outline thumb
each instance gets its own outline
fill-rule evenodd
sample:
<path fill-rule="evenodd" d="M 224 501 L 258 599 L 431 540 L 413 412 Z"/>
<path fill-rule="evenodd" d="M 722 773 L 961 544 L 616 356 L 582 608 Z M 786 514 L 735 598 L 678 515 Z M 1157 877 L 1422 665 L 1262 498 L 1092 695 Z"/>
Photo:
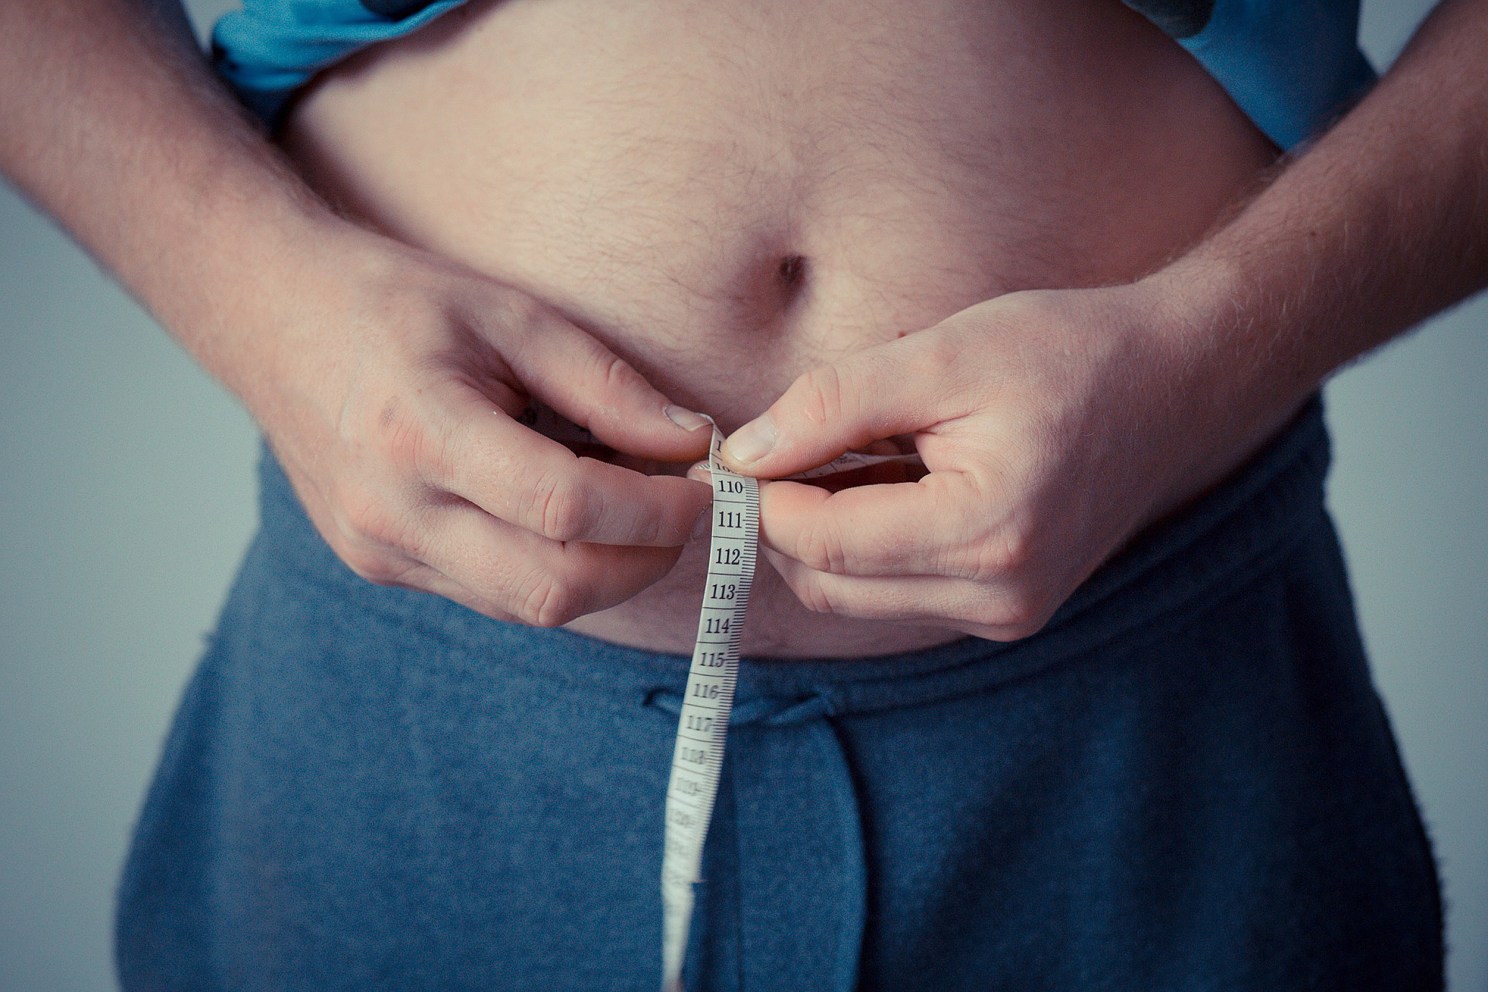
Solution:
<path fill-rule="evenodd" d="M 721 448 L 722 458 L 730 467 L 747 475 L 781 477 L 822 465 L 848 451 L 862 449 L 871 442 L 932 427 L 942 419 L 943 376 L 938 373 L 933 354 L 914 335 L 859 352 L 839 362 L 817 367 L 800 376 L 768 410 L 730 435 Z"/>

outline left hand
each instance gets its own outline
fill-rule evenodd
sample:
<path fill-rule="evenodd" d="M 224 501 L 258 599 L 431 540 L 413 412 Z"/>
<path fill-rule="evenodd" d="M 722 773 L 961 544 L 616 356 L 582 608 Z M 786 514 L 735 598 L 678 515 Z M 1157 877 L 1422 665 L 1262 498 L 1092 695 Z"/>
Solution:
<path fill-rule="evenodd" d="M 768 559 L 809 609 L 848 616 L 946 626 L 990 639 L 1011 640 L 1036 632 L 1082 581 L 1135 534 L 1232 470 L 1284 418 L 1279 414 L 1245 417 L 1225 400 L 1240 374 L 1228 368 L 1217 337 L 1197 333 L 1169 295 L 1141 283 L 1105 289 L 1016 292 L 973 306 L 935 326 L 804 373 L 765 413 L 730 436 L 721 453 L 731 466 L 750 475 L 778 479 L 892 436 L 910 436 L 929 471 L 920 481 L 829 491 L 810 485 L 778 480 L 762 486 L 761 543 Z M 771 442 L 767 450 L 750 457 L 749 439 Z"/>

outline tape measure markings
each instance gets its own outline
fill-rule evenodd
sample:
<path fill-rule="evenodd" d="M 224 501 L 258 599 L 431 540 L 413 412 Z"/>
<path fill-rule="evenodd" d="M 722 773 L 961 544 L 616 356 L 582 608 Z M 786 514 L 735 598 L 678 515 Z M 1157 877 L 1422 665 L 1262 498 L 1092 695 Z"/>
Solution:
<path fill-rule="evenodd" d="M 709 555 L 696 639 L 680 712 L 665 803 L 662 876 L 663 926 L 663 992 L 682 992 L 682 973 L 705 840 L 716 801 L 739 666 L 740 648 L 758 554 L 759 480 L 731 472 L 719 458 L 723 435 L 709 417 L 713 429 L 708 460 L 698 464 L 710 473 L 712 497 Z M 594 435 L 543 406 L 533 406 L 518 419 L 523 424 L 558 441 L 595 444 Z M 919 463 L 917 454 L 873 455 L 849 452 L 824 465 L 793 475 L 791 479 L 806 480 L 888 463 Z"/>
<path fill-rule="evenodd" d="M 702 853 L 717 796 L 737 675 L 742 635 L 757 557 L 759 502 L 758 481 L 727 470 L 718 455 L 724 437 L 714 424 L 708 463 L 713 494 L 709 556 L 695 645 L 681 708 L 665 807 L 662 878 L 663 916 L 663 992 L 681 992 L 683 967 L 694 902 L 693 885 L 700 880 Z"/>

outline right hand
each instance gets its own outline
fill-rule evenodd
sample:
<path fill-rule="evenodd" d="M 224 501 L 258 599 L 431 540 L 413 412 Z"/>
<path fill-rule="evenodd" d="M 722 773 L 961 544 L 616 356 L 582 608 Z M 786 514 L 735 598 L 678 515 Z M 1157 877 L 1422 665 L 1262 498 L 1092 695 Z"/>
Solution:
<path fill-rule="evenodd" d="M 709 487 L 683 477 L 649 476 L 577 454 L 516 422 L 532 400 L 541 401 L 619 452 L 664 462 L 691 462 L 705 455 L 711 434 L 701 417 L 674 406 L 627 363 L 551 307 L 510 286 L 381 237 L 358 231 L 318 257 L 335 258 L 269 300 L 270 327 L 244 330 L 260 341 L 238 385 L 320 534 L 355 573 L 375 583 L 430 591 L 498 619 L 551 627 L 623 602 L 667 573 L 710 504 Z"/>

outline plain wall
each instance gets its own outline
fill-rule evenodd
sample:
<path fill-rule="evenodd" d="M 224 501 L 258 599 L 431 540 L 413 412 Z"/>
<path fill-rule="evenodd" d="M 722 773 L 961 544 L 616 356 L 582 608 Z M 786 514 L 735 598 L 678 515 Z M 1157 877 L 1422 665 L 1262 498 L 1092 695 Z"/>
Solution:
<path fill-rule="evenodd" d="M 112 987 L 109 946 L 112 894 L 128 835 L 174 706 L 251 530 L 255 432 L 247 417 L 64 237 L 8 190 L 0 186 L 0 991 L 99 992 Z M 1337 456 L 1330 493 L 1351 561 L 1365 634 L 1439 853 L 1449 902 L 1452 989 L 1488 992 L 1488 538 L 1483 527 L 1488 495 L 1488 407 L 1480 379 L 1488 365 L 1488 299 L 1479 298 L 1344 374 L 1328 389 Z M 1428 4 L 1379 0 L 1367 6 L 1363 39 L 1377 62 L 1388 60 Z M 197 2 L 193 12 L 202 20 L 222 3 Z"/>

